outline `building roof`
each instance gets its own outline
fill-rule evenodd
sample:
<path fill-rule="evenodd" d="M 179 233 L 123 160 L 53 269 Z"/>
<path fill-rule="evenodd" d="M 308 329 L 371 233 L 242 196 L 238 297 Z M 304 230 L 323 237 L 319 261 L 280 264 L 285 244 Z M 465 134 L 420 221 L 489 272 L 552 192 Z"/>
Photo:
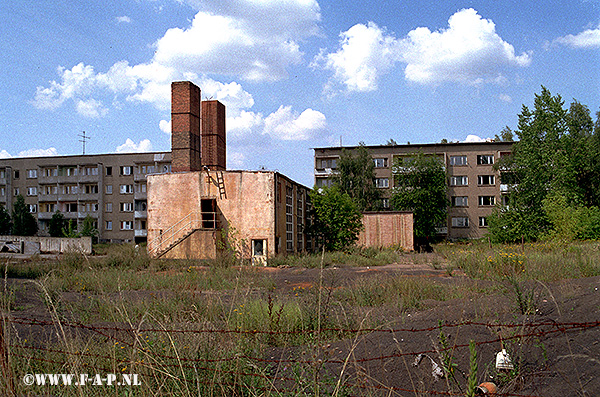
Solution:
<path fill-rule="evenodd" d="M 406 144 L 388 145 L 384 144 L 378 145 L 365 145 L 365 148 L 369 149 L 390 148 L 409 148 L 413 147 L 417 148 L 422 147 L 456 147 L 474 145 L 479 145 L 483 146 L 488 145 L 511 145 L 516 142 L 510 141 L 485 141 L 483 142 L 459 142 L 437 143 L 422 143 Z M 355 149 L 361 146 L 358 145 L 353 146 L 340 146 L 318 147 L 313 148 L 313 150 L 347 149 Z"/>

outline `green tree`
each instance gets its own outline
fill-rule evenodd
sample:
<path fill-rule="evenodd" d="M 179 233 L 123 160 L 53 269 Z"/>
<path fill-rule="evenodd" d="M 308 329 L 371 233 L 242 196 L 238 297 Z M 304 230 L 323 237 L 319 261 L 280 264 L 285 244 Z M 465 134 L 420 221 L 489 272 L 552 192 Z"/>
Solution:
<path fill-rule="evenodd" d="M 417 238 L 430 239 L 436 235 L 436 228 L 446 222 L 447 216 L 448 198 L 445 167 L 442 160 L 436 156 L 417 153 L 409 158 L 398 158 L 395 163 L 393 169 L 395 184 L 392 194 L 391 203 L 394 209 L 412 211 L 414 215 L 414 233 Z"/>
<path fill-rule="evenodd" d="M 349 195 L 340 191 L 339 187 L 334 186 L 330 188 L 313 189 L 309 195 L 312 207 L 311 214 L 312 220 L 308 227 L 308 232 L 317 239 L 320 244 L 324 244 L 326 250 L 331 251 L 341 250 L 351 245 L 358 240 L 358 234 L 363 229 L 362 218 L 362 214 L 357 205 L 350 197 Z"/>
<path fill-rule="evenodd" d="M 82 228 L 80 234 L 82 236 L 89 236 L 94 238 L 98 235 L 98 231 L 94 224 L 95 224 L 95 220 L 89 214 L 84 218 Z"/>
<path fill-rule="evenodd" d="M 334 184 L 338 186 L 341 192 L 348 194 L 357 204 L 361 211 L 366 211 L 379 209 L 381 205 L 381 197 L 380 192 L 375 185 L 375 167 L 373 159 L 365 145 L 362 142 L 357 149 L 351 150 L 343 149 L 337 164 L 338 172 L 333 178 Z"/>
<path fill-rule="evenodd" d="M 2 205 L 0 205 L 0 235 L 8 235 L 11 233 L 12 227 L 12 223 L 9 211 Z"/>
<path fill-rule="evenodd" d="M 61 212 L 57 210 L 53 215 L 49 222 L 49 226 L 48 231 L 51 237 L 63 237 L 63 230 L 65 226 L 65 217 Z"/>
<path fill-rule="evenodd" d="M 554 96 L 543 86 L 542 92 L 535 96 L 534 109 L 523 106 L 516 132 L 519 139 L 513 146 L 512 155 L 499 161 L 495 166 L 501 171 L 503 183 L 514 184 L 515 188 L 510 192 L 508 207 L 496 210 L 488 219 L 489 231 L 495 241 L 508 242 L 522 239 L 533 240 L 545 236 L 567 239 L 577 236 L 586 235 L 579 230 L 594 230 L 593 225 L 581 226 L 576 221 L 576 215 L 584 212 L 583 208 L 597 207 L 600 202 L 600 151 L 599 138 L 588 108 L 575 101 L 568 110 L 564 108 L 564 103 L 559 95 Z"/>
<path fill-rule="evenodd" d="M 62 231 L 62 236 L 68 238 L 76 238 L 80 237 L 80 233 L 77 230 L 77 223 L 72 220 L 74 219 L 69 219 L 69 220 L 65 222 L 65 226 Z"/>
<path fill-rule="evenodd" d="M 18 236 L 32 236 L 36 234 L 38 229 L 37 221 L 33 215 L 29 211 L 22 195 L 18 195 L 13 206 L 12 219 L 13 223 L 12 228 L 12 234 Z"/>
<path fill-rule="evenodd" d="M 514 135 L 512 130 L 507 126 L 505 126 L 500 133 L 500 135 L 496 135 L 494 139 L 494 141 L 499 142 L 513 142 L 514 140 Z"/>

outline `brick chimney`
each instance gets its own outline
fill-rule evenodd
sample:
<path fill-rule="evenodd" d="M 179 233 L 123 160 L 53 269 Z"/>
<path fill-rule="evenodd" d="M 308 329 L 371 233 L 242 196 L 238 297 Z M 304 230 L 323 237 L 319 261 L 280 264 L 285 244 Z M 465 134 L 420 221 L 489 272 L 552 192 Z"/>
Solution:
<path fill-rule="evenodd" d="M 208 101 L 202 101 L 202 127 L 201 134 L 202 166 L 206 166 L 211 170 L 226 170 L 226 138 L 225 127 L 226 109 L 224 105 L 215 99 Z"/>
<path fill-rule="evenodd" d="M 201 158 L 201 138 L 200 134 L 201 124 L 201 92 L 199 87 L 192 83 L 187 81 L 171 83 L 171 106 L 172 140 L 171 146 L 172 154 L 172 171 L 177 172 L 198 171 L 202 169 Z"/>

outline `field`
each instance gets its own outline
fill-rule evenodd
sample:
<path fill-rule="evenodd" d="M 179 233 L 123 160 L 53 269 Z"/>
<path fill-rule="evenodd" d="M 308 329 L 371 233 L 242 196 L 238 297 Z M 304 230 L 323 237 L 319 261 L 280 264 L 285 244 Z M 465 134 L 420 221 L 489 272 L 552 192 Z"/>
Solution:
<path fill-rule="evenodd" d="M 358 249 L 351 252 L 274 258 L 267 267 L 249 267 L 230 257 L 211 262 L 151 260 L 134 246 L 96 246 L 96 255 L 65 254 L 56 258 L 38 257 L 27 258 L 1 257 L 3 276 L 1 307 L 3 320 L 0 335 L 1 390 L 7 395 L 115 396 L 314 396 L 385 396 L 474 395 L 477 384 L 494 381 L 501 396 L 592 396 L 600 389 L 600 242 L 530 244 L 511 246 L 474 242 L 466 244 L 440 244 L 429 254 L 406 253 L 393 250 Z M 56 385 L 27 385 L 26 374 L 75 374 L 74 383 L 87 373 L 90 381 L 65 386 L 61 377 Z M 496 353 L 506 349 L 512 364 L 510 369 L 496 369 Z"/>

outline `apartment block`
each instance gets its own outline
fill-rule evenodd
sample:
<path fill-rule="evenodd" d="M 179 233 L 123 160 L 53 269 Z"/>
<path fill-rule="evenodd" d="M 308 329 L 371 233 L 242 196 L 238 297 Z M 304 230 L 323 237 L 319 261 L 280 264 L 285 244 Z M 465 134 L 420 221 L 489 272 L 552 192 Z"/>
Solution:
<path fill-rule="evenodd" d="M 449 204 L 447 223 L 439 228 L 440 234 L 450 239 L 477 238 L 484 236 L 487 231 L 487 218 L 497 204 L 501 204 L 509 187 L 501 183 L 499 174 L 492 166 L 503 156 L 510 154 L 513 142 L 475 142 L 473 143 L 453 143 L 390 145 L 367 146 L 375 166 L 375 183 L 382 193 L 382 207 L 389 208 L 394 185 L 393 166 L 401 159 L 403 164 L 409 164 L 415 153 L 438 156 L 445 163 L 449 193 L 448 198 Z M 332 177 L 337 171 L 337 163 L 343 149 L 352 150 L 358 147 L 324 147 L 314 149 L 314 167 L 315 185 L 319 187 L 332 185 Z"/>
<path fill-rule="evenodd" d="M 48 235 L 49 222 L 55 212 L 60 211 L 66 219 L 71 220 L 80 225 L 87 216 L 92 216 L 99 232 L 99 240 L 106 242 L 146 242 L 147 232 L 147 175 L 171 172 L 171 152 L 154 152 L 150 153 L 127 153 L 42 157 L 6 158 L 0 160 L 0 204 L 11 210 L 16 196 L 23 195 L 30 212 L 38 219 L 39 229 L 38 235 L 43 236 Z"/>

